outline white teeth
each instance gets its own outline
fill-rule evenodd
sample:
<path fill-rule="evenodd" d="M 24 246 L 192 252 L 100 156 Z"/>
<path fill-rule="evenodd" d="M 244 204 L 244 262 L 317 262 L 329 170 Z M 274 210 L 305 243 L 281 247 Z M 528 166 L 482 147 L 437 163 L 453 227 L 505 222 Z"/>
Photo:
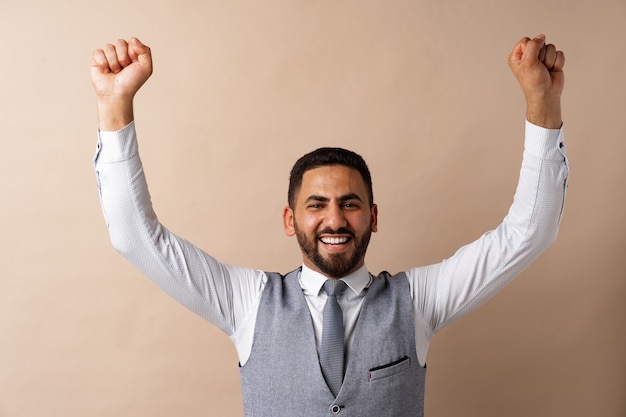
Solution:
<path fill-rule="evenodd" d="M 326 237 L 321 239 L 322 242 L 326 244 L 337 245 L 345 243 L 348 241 L 348 237 Z"/>

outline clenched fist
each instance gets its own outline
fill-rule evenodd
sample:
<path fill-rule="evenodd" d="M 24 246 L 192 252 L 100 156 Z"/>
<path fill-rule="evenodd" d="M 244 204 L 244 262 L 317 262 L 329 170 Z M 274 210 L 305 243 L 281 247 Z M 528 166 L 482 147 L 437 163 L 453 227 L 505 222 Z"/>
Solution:
<path fill-rule="evenodd" d="M 93 86 L 95 90 L 98 102 L 99 126 L 101 130 L 118 130 L 133 120 L 132 101 L 137 92 L 153 72 L 151 52 L 149 47 L 143 44 L 136 38 L 132 38 L 128 41 L 119 40 L 94 51 L 91 66 L 91 77 Z"/>
<path fill-rule="evenodd" d="M 525 95 L 527 103 L 527 119 L 532 123 L 548 128 L 559 128 L 561 124 L 561 110 L 560 101 L 564 86 L 564 76 L 563 69 L 565 62 L 563 51 L 558 51 L 554 45 L 545 43 L 545 35 L 539 35 L 532 39 L 526 37 L 521 39 L 514 47 L 509 56 L 508 62 Z"/>

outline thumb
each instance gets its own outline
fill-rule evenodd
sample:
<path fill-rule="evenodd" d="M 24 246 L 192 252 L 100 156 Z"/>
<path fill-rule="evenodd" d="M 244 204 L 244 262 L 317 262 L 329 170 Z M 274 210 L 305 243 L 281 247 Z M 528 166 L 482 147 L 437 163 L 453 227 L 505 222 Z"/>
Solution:
<path fill-rule="evenodd" d="M 509 64 L 514 64 L 520 62 L 526 49 L 527 45 L 530 40 L 528 37 L 524 37 L 515 45 L 512 51 L 509 56 Z"/>

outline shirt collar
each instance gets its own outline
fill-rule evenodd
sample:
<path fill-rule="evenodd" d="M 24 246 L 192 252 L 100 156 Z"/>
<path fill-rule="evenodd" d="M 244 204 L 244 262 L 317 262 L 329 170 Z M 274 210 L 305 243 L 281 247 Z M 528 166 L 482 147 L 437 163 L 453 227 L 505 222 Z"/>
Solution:
<path fill-rule="evenodd" d="M 313 294 L 319 294 L 324 283 L 328 278 L 322 274 L 311 269 L 304 265 L 303 264 L 300 278 L 302 287 Z M 365 265 L 362 266 L 362 267 L 348 275 L 341 278 L 356 295 L 360 294 L 370 283 L 371 277 Z"/>

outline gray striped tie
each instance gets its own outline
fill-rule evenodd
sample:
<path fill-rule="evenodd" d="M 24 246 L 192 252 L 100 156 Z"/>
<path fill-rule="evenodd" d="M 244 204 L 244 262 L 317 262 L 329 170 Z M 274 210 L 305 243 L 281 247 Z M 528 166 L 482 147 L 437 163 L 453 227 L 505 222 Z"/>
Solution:
<path fill-rule="evenodd" d="M 322 340 L 320 350 L 320 363 L 324 377 L 332 393 L 336 396 L 342 384 L 344 371 L 344 340 L 343 317 L 341 308 L 337 302 L 337 296 L 341 294 L 345 289 L 347 284 L 343 281 L 339 280 L 329 279 L 324 283 L 323 287 L 328 295 L 326 303 L 323 310 L 323 317 Z"/>

